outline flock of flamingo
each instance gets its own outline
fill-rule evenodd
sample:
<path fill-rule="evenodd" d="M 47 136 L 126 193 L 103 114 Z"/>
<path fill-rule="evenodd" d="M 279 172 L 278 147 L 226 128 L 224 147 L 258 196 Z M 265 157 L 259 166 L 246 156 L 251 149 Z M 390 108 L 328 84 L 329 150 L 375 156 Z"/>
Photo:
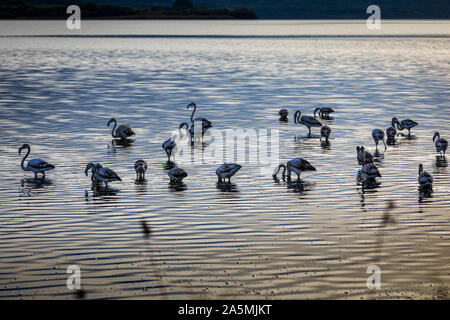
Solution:
<path fill-rule="evenodd" d="M 331 128 L 317 120 L 317 115 L 322 119 L 327 120 L 332 119 L 329 115 L 335 111 L 328 107 L 314 109 L 313 116 L 302 115 L 300 111 L 296 111 L 294 115 L 294 123 L 304 125 L 309 129 L 308 137 L 311 137 L 311 127 L 320 127 L 321 140 L 325 139 L 323 143 L 327 144 L 331 133 Z M 386 144 L 395 145 L 395 138 L 404 129 L 408 130 L 408 138 L 411 133 L 411 129 L 419 124 L 409 118 L 401 121 L 394 117 L 391 122 L 391 126 L 386 131 L 387 138 L 385 143 L 385 132 L 381 129 L 373 129 L 372 136 L 378 151 L 378 141 L 382 141 L 386 150 Z M 360 172 L 362 179 L 368 183 L 375 182 L 377 177 L 381 177 L 381 173 L 375 164 L 373 155 L 362 146 L 356 146 L 357 162 L 362 168 Z M 304 158 L 294 158 L 285 164 L 281 164 L 274 169 L 273 177 L 276 181 L 278 174 L 282 168 L 282 179 L 291 182 L 291 173 L 294 172 L 299 182 L 301 173 L 305 171 L 316 171 L 315 167 Z M 87 164 L 85 171 L 86 177 L 91 172 L 91 180 L 93 188 L 103 184 L 108 188 L 108 183 L 116 181 L 122 181 L 118 174 L 111 169 L 103 166 L 99 163 L 91 163 Z M 177 167 L 175 163 L 171 161 L 173 151 L 176 147 L 176 140 L 171 138 L 162 143 L 162 147 L 168 158 L 168 174 L 171 184 L 182 184 L 182 180 L 189 175 L 184 169 Z M 31 151 L 29 144 L 24 144 L 19 149 L 19 156 L 25 148 L 27 152 L 20 165 L 23 171 L 32 171 L 35 175 L 36 180 L 39 174 L 43 175 L 41 179 L 45 179 L 46 172 L 55 169 L 55 166 L 41 159 L 31 159 L 25 167 L 25 162 Z M 192 144 L 195 138 L 195 123 L 201 125 L 201 137 L 213 126 L 210 121 L 202 117 L 193 118 L 197 107 L 193 102 L 187 105 L 187 109 L 194 107 L 190 118 L 191 126 L 185 122 L 180 124 L 179 131 L 183 129 L 190 137 Z M 224 163 L 215 170 L 218 178 L 218 184 L 231 183 L 231 179 L 242 167 L 237 163 Z M 123 124 L 118 127 L 116 119 L 112 118 L 107 123 L 108 128 L 114 122 L 111 134 L 114 139 L 124 142 L 136 133 L 129 126 Z M 420 189 L 426 191 L 432 191 L 433 176 L 423 170 L 423 165 L 419 164 L 418 180 Z M 440 136 L 439 132 L 435 132 L 432 139 L 435 145 L 436 151 L 444 158 L 449 143 Z M 141 181 L 145 180 L 145 176 L 148 166 L 145 160 L 137 160 L 134 165 L 137 180 Z M 282 108 L 279 112 L 279 122 L 288 122 L 289 111 Z"/>

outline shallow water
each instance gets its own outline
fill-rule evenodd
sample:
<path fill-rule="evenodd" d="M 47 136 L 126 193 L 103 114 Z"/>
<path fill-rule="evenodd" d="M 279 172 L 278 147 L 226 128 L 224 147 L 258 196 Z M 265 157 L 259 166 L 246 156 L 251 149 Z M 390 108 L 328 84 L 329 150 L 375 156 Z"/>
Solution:
<path fill-rule="evenodd" d="M 20 29 L 16 21 L 1 21 L 1 35 L 35 35 L 31 37 L 2 37 L 0 41 L 0 131 L 3 139 L 0 148 L 0 298 L 75 298 L 74 292 L 66 287 L 68 265 L 81 267 L 81 282 L 87 298 L 157 298 L 161 299 L 200 298 L 447 298 L 450 281 L 450 180 L 448 167 L 438 163 L 432 138 L 434 130 L 450 140 L 450 100 L 449 96 L 450 22 L 390 22 L 376 38 L 365 28 L 365 23 L 280 21 L 234 22 L 132 22 L 94 22 L 81 31 L 95 37 L 62 37 L 69 32 L 51 22 L 28 22 Z M 271 174 L 262 174 L 257 164 L 246 164 L 233 178 L 233 190 L 222 190 L 216 186 L 215 164 L 182 163 L 189 175 L 181 192 L 170 188 L 164 164 L 167 158 L 160 145 L 180 123 L 190 120 L 186 105 L 193 100 L 198 104 L 197 115 L 210 119 L 216 129 L 279 128 L 280 162 L 303 156 L 317 168 L 317 172 L 302 174 L 302 184 L 295 187 L 273 181 Z M 365 188 L 359 183 L 355 147 L 362 144 L 373 153 L 372 128 L 388 128 L 392 117 L 415 119 L 420 125 L 412 130 L 413 138 L 398 137 L 398 144 L 380 152 L 376 162 L 383 176 L 375 188 Z M 311 116 L 315 106 L 333 106 L 335 120 L 323 121 L 333 129 L 329 147 L 323 148 L 318 140 L 319 129 L 313 128 L 313 138 L 306 138 L 307 128 L 293 123 L 295 109 Z M 88 162 L 99 162 L 115 170 L 124 181 L 110 184 L 117 192 L 95 193 L 83 171 Z M 56 166 L 44 183 L 35 183 L 32 173 L 21 171 L 17 149 L 25 142 L 32 146 L 30 158 L 43 158 Z M 136 131 L 135 141 L 127 147 L 114 146 L 106 122 L 113 116 Z M 432 197 L 419 201 L 417 174 L 419 162 L 435 177 Z M 378 265 L 382 270 L 381 290 L 367 290 L 367 266 Z M 133 163 L 144 158 L 149 164 L 146 183 L 136 184 Z M 290 110 L 289 124 L 278 124 L 278 110 L 283 107 Z M 142 220 L 152 228 L 150 238 L 143 237 Z M 385 209 L 390 199 L 396 204 L 386 220 Z M 323 35 L 312 37 L 283 37 L 291 35 Z M 59 37 L 39 37 L 50 33 Z M 181 36 L 168 39 L 167 34 Z"/>

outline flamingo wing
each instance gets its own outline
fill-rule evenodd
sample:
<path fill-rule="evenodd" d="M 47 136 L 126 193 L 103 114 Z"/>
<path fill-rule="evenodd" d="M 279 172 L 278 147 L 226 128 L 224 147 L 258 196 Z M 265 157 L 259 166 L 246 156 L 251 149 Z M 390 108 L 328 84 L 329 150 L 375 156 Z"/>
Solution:
<path fill-rule="evenodd" d="M 118 174 L 116 173 L 112 170 L 108 168 L 102 168 L 97 171 L 98 175 L 104 179 L 111 180 L 115 179 L 119 181 L 122 181 Z"/>
<path fill-rule="evenodd" d="M 301 121 L 312 126 L 322 126 L 322 124 L 315 118 L 311 116 L 302 116 L 301 119 Z"/>
<path fill-rule="evenodd" d="M 127 125 L 122 125 L 116 130 L 121 133 L 122 133 L 127 136 L 130 136 L 135 135 L 134 131 Z"/>
<path fill-rule="evenodd" d="M 55 167 L 55 166 L 41 159 L 33 159 L 28 162 L 28 165 L 33 168 L 41 170 L 45 169 L 47 170 L 54 169 Z"/>
<path fill-rule="evenodd" d="M 411 128 L 417 126 L 418 124 L 418 123 L 410 119 L 406 119 L 401 121 L 402 126 L 406 128 L 411 127 Z"/>

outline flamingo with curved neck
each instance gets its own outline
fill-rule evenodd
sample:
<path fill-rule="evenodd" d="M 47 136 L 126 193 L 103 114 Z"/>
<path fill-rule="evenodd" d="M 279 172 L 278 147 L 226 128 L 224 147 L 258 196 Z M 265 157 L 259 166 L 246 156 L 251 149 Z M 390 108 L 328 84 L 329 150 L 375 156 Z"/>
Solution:
<path fill-rule="evenodd" d="M 23 149 L 27 149 L 27 153 L 26 154 L 23 158 L 21 162 L 21 169 L 24 171 L 32 171 L 35 175 L 35 179 L 37 179 L 37 174 L 39 173 L 43 175 L 42 178 L 45 179 L 45 172 L 51 170 L 55 168 L 55 166 L 43 160 L 37 158 L 32 160 L 28 161 L 27 166 L 24 165 L 26 159 L 29 155 L 31 151 L 31 147 L 27 144 L 23 144 L 18 150 L 20 155 Z"/>
<path fill-rule="evenodd" d="M 106 167 L 98 167 L 99 164 L 89 163 L 86 168 L 85 171 L 86 176 L 88 171 L 91 170 L 92 174 L 91 180 L 93 179 L 98 183 L 102 182 L 105 183 L 105 188 L 108 188 L 108 183 L 115 181 L 122 181 L 118 174 L 116 173 L 112 170 Z"/>
<path fill-rule="evenodd" d="M 301 114 L 301 110 L 300 112 L 299 110 L 295 112 L 294 117 L 294 123 L 297 124 L 301 124 L 305 125 L 308 129 L 309 130 L 308 137 L 311 137 L 311 127 L 322 127 L 322 124 L 312 116 L 306 116 Z"/>
<path fill-rule="evenodd" d="M 121 124 L 116 130 L 117 122 L 115 118 L 111 118 L 107 123 L 108 128 L 112 122 L 114 125 L 111 132 L 111 136 L 114 138 L 119 138 L 123 140 L 125 140 L 131 136 L 135 135 L 134 131 L 127 125 Z"/>
<path fill-rule="evenodd" d="M 208 129 L 212 127 L 212 123 L 208 120 L 207 119 L 202 117 L 198 117 L 194 119 L 194 115 L 196 111 L 197 107 L 195 103 L 193 102 L 187 105 L 187 109 L 189 109 L 192 105 L 194 108 L 191 114 L 190 119 L 193 127 L 194 125 L 194 123 L 199 121 L 202 122 L 202 130 L 204 129 Z"/>
<path fill-rule="evenodd" d="M 103 166 L 99 163 L 94 164 L 94 163 L 90 162 L 92 163 L 88 163 L 85 169 L 85 174 L 87 177 L 90 169 L 91 171 L 91 180 L 93 184 L 98 184 L 100 181 L 96 178 L 95 173 L 96 170 L 99 169 L 103 168 Z"/>
<path fill-rule="evenodd" d="M 285 179 L 286 175 L 286 170 L 287 172 L 288 183 L 291 179 L 291 172 L 294 172 L 297 176 L 297 181 L 300 181 L 300 176 L 302 172 L 309 171 L 316 171 L 316 168 L 313 166 L 306 160 L 302 158 L 295 158 L 289 161 L 288 161 L 286 165 L 282 164 L 275 168 L 273 175 L 274 180 L 277 180 L 277 175 L 281 168 L 283 168 L 283 172 L 282 174 L 283 180 Z"/>
<path fill-rule="evenodd" d="M 445 154 L 448 147 L 448 141 L 443 138 L 441 138 L 439 132 L 435 132 L 433 136 L 433 142 L 435 142 L 436 153 L 437 152 L 438 152 L 445 157 Z"/>
<path fill-rule="evenodd" d="M 114 125 L 111 132 L 111 136 L 114 138 L 118 138 L 120 137 L 115 134 L 116 125 L 117 127 L 117 122 L 115 118 L 112 118 L 108 121 L 107 126 L 109 127 L 111 123 L 114 123 Z"/>

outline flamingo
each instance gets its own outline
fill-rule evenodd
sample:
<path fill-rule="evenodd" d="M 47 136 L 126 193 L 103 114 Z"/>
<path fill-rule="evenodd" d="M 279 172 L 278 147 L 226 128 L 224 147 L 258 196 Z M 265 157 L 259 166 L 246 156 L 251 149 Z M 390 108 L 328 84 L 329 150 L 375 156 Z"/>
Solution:
<path fill-rule="evenodd" d="M 418 125 L 418 123 L 410 119 L 401 120 L 403 121 L 399 122 L 399 120 L 395 117 L 393 117 L 392 120 L 392 125 L 394 125 L 395 124 L 398 130 L 401 131 L 405 129 L 409 130 L 408 131 L 408 136 L 410 136 L 410 130 L 414 127 Z"/>
<path fill-rule="evenodd" d="M 397 135 L 397 131 L 395 127 L 396 126 L 394 121 L 391 122 L 391 127 L 387 128 L 386 133 L 387 139 L 387 143 L 390 144 L 394 144 L 395 142 L 395 136 Z"/>
<path fill-rule="evenodd" d="M 169 170 L 168 173 L 170 179 L 170 183 L 173 184 L 175 183 L 180 184 L 184 178 L 188 176 L 187 172 L 183 169 L 176 167 Z"/>
<path fill-rule="evenodd" d="M 228 183 L 231 183 L 231 177 L 235 175 L 241 168 L 241 165 L 230 163 L 224 163 L 216 169 L 216 174 L 218 177 L 218 184 L 222 183 L 222 179 L 225 181 L 226 178 L 228 178 Z"/>
<path fill-rule="evenodd" d="M 296 111 L 294 115 L 294 120 L 295 124 L 298 124 L 299 123 L 304 125 L 308 128 L 309 132 L 308 138 L 309 137 L 311 137 L 311 127 L 321 127 L 322 125 L 320 122 L 313 117 L 311 116 L 301 116 L 301 111 Z"/>
<path fill-rule="evenodd" d="M 119 138 L 123 140 L 125 140 L 135 134 L 131 128 L 127 125 L 122 124 L 116 129 L 117 122 L 115 118 L 112 118 L 108 121 L 107 126 L 109 127 L 111 123 L 115 123 L 112 129 L 111 134 L 113 138 Z"/>
<path fill-rule="evenodd" d="M 166 153 L 168 158 L 169 163 L 172 153 L 173 150 L 176 146 L 176 142 L 170 138 L 171 139 L 166 140 L 162 145 L 162 147 Z"/>
<path fill-rule="evenodd" d="M 279 117 L 280 115 L 279 121 L 286 122 L 288 122 L 288 110 L 286 109 L 281 109 L 279 112 Z"/>
<path fill-rule="evenodd" d="M 376 177 L 381 177 L 381 175 L 378 168 L 377 168 L 373 162 L 367 163 L 366 165 L 365 152 L 364 147 L 361 148 L 362 158 L 362 174 L 365 179 L 371 181 L 376 179 Z"/>
<path fill-rule="evenodd" d="M 364 159 L 365 163 L 364 164 L 372 163 L 374 162 L 372 154 L 369 152 L 364 150 L 364 147 L 357 146 L 356 148 L 357 154 L 357 160 L 359 165 L 363 165 L 363 152 L 364 154 Z"/>
<path fill-rule="evenodd" d="M 423 165 L 421 164 L 419 164 L 419 168 L 418 175 L 419 173 L 418 179 L 419 185 L 421 189 L 430 189 L 432 188 L 433 178 L 429 173 L 423 170 Z"/>
<path fill-rule="evenodd" d="M 321 129 L 321 136 L 320 141 L 323 138 L 325 138 L 327 143 L 328 143 L 329 137 L 331 133 L 331 128 L 326 125 L 324 125 Z"/>
<path fill-rule="evenodd" d="M 136 179 L 140 181 L 146 180 L 145 179 L 145 174 L 147 170 L 148 166 L 146 161 L 142 160 L 137 160 L 134 165 L 134 166 L 136 173 Z"/>
<path fill-rule="evenodd" d="M 110 169 L 105 167 L 97 168 L 95 164 L 93 163 L 89 163 L 86 168 L 85 173 L 91 170 L 93 176 L 96 181 L 105 183 L 106 188 L 108 188 L 108 183 L 116 181 L 122 181 L 120 177 L 114 171 Z"/>
<path fill-rule="evenodd" d="M 300 180 L 300 176 L 303 171 L 317 171 L 316 168 L 311 165 L 307 160 L 300 158 L 295 158 L 289 161 L 288 161 L 286 165 L 282 164 L 275 168 L 273 175 L 273 179 L 277 180 L 277 175 L 281 168 L 283 168 L 282 177 L 284 181 L 286 176 L 286 171 L 287 169 L 287 173 L 288 181 L 292 180 L 291 179 L 291 174 L 292 170 L 295 174 L 297 174 L 298 179 L 297 177 L 298 182 Z"/>
<path fill-rule="evenodd" d="M 196 105 L 194 102 L 192 102 L 186 106 L 188 110 L 192 105 L 194 108 L 190 118 L 192 125 L 193 126 L 194 126 L 194 122 L 198 122 L 201 121 L 202 123 L 202 128 L 206 128 L 207 129 L 212 127 L 212 123 L 208 120 L 207 119 L 202 117 L 198 117 L 194 119 L 193 117 L 196 111 L 197 106 Z"/>
<path fill-rule="evenodd" d="M 23 144 L 18 150 L 19 154 L 20 155 L 23 149 L 27 149 L 27 153 L 26 154 L 23 158 L 21 162 L 21 167 L 23 171 L 32 171 L 35 175 L 35 179 L 37 179 L 37 175 L 38 173 L 42 174 L 42 179 L 45 179 L 45 172 L 50 170 L 54 170 L 55 166 L 43 160 L 37 158 L 29 161 L 28 162 L 26 167 L 25 168 L 24 163 L 26 159 L 29 155 L 31 151 L 31 147 L 27 144 Z"/>
<path fill-rule="evenodd" d="M 85 171 L 85 175 L 88 176 L 88 173 L 90 169 L 90 165 L 94 165 L 95 166 L 97 170 L 104 167 L 99 163 L 93 164 L 94 163 L 90 163 L 86 166 Z M 96 177 L 92 171 L 91 178 L 91 180 L 93 184 L 98 184 L 100 181 L 96 179 Z"/>
<path fill-rule="evenodd" d="M 385 146 L 385 150 L 387 149 L 386 145 L 384 141 L 384 138 L 385 134 L 383 130 L 379 129 L 374 129 L 372 132 L 372 136 L 376 144 L 376 151 L 377 149 L 379 140 L 381 140 Z"/>
<path fill-rule="evenodd" d="M 436 152 L 438 152 L 445 157 L 445 153 L 448 147 L 448 141 L 443 138 L 441 138 L 439 132 L 435 132 L 433 138 L 433 142 L 435 142 Z"/>

